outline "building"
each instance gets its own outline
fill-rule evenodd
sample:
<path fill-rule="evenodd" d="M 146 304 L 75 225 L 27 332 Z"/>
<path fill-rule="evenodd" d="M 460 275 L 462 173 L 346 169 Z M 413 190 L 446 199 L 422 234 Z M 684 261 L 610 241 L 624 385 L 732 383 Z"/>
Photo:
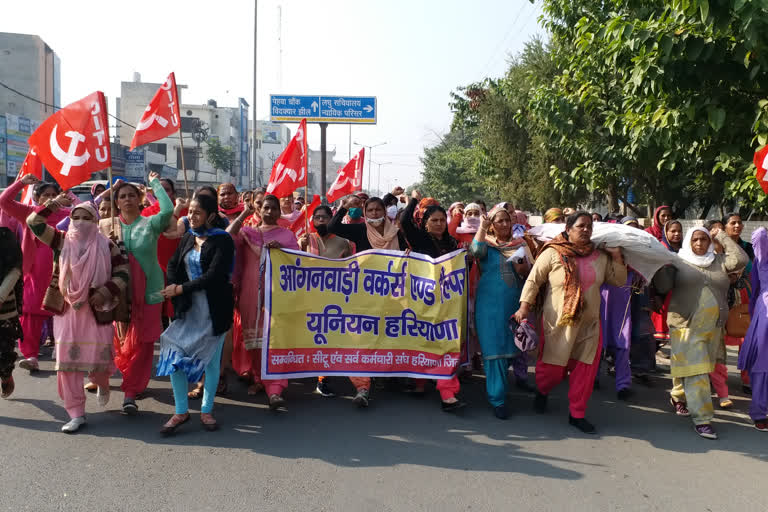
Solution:
<path fill-rule="evenodd" d="M 252 126 L 250 127 L 252 146 L 256 148 L 256 171 L 254 175 L 254 182 L 255 186 L 265 186 L 268 182 L 274 163 L 286 147 L 292 136 L 291 130 L 286 126 L 268 121 L 260 120 L 257 123 L 256 141 L 253 144 L 253 131 Z"/>
<path fill-rule="evenodd" d="M 181 120 L 181 132 L 183 139 L 183 159 L 179 134 L 146 145 L 136 151 L 146 150 L 165 156 L 165 171 L 174 168 L 178 170 L 176 178 L 179 184 L 183 183 L 183 167 L 187 170 L 188 181 L 191 189 L 200 185 L 232 182 L 241 187 L 250 186 L 250 154 L 248 133 L 242 128 L 247 125 L 249 103 L 240 97 L 238 107 L 219 107 L 214 99 L 203 105 L 184 104 L 182 96 L 184 85 L 178 85 Z M 121 95 L 117 102 L 117 116 L 127 123 L 137 122 L 162 83 L 142 83 L 139 73 L 135 73 L 133 82 L 121 82 Z M 212 139 L 216 139 L 223 145 L 233 149 L 232 159 L 217 170 L 206 157 L 206 151 Z M 120 123 L 117 133 L 122 144 L 129 145 L 134 133 L 134 128 Z M 127 162 L 140 157 L 126 155 Z"/>
<path fill-rule="evenodd" d="M 54 106 L 60 106 L 61 82 L 60 78 L 61 62 L 57 55 L 39 36 L 33 35 L 0 32 L 0 82 L 17 91 L 38 101 L 26 98 L 4 87 L 0 87 L 0 184 L 4 184 L 14 179 L 28 150 L 27 139 L 40 123 L 54 112 Z"/>

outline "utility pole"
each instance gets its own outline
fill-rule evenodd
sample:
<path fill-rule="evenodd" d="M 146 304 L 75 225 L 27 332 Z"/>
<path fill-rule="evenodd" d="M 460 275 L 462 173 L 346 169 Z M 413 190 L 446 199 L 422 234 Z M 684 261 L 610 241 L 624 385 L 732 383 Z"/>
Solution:
<path fill-rule="evenodd" d="M 371 184 L 372 162 L 372 148 L 382 146 L 387 144 L 387 141 L 381 143 L 373 145 L 366 145 L 356 142 L 352 143 L 358 146 L 365 147 L 368 151 L 369 160 L 368 179 L 368 184 L 367 189 L 370 193 Z"/>
<path fill-rule="evenodd" d="M 252 188 L 256 180 L 256 176 L 258 172 L 258 183 L 260 186 L 262 182 L 261 175 L 261 170 L 257 165 L 258 160 L 257 151 L 259 142 L 257 136 L 257 47 L 257 31 L 258 9 L 258 0 L 254 0 L 254 25 L 253 48 L 253 91 L 252 106 L 253 104 L 252 149 L 251 184 Z"/>
<path fill-rule="evenodd" d="M 384 165 L 388 165 L 394 163 L 392 162 L 373 162 L 378 165 L 377 184 L 377 188 L 379 195 L 381 192 L 381 166 Z"/>

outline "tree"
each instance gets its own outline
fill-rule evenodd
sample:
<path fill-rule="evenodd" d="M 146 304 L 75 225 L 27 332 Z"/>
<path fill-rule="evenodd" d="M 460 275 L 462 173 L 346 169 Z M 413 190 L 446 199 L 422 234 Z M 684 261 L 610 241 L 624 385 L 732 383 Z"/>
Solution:
<path fill-rule="evenodd" d="M 737 204 L 764 211 L 768 204 L 755 180 L 751 159 L 756 145 L 768 142 L 768 102 L 764 85 L 768 76 L 768 19 L 762 2 L 742 0 L 710 0 L 634 1 L 544 0 L 544 25 L 552 35 L 552 59 L 560 71 L 550 83 L 538 86 L 531 98 L 532 129 L 543 136 L 552 150 L 573 164 L 552 170 L 558 187 L 582 186 L 615 194 L 624 201 L 630 186 L 650 207 L 660 202 L 674 203 L 679 211 L 696 204 L 704 214 L 714 205 Z"/>
<path fill-rule="evenodd" d="M 206 158 L 215 170 L 230 171 L 232 167 L 235 157 L 235 152 L 231 147 L 222 145 L 218 138 L 214 138 L 212 137 L 207 140 Z"/>

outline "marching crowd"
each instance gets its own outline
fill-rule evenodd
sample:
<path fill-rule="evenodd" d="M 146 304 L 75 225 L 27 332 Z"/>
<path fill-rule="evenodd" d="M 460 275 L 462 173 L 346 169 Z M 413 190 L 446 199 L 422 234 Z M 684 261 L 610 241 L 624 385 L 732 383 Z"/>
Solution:
<path fill-rule="evenodd" d="M 13 371 L 20 351 L 19 368 L 37 373 L 41 344 L 53 339 L 58 392 L 71 419 L 61 430 L 72 434 L 85 424 L 86 391 L 95 393 L 100 406 L 109 406 L 109 379 L 118 369 L 122 377 L 122 413 L 133 416 L 152 376 L 170 376 L 176 412 L 160 429 L 169 435 L 190 419 L 189 400 L 201 400 L 200 423 L 205 430 L 217 430 L 213 410 L 215 394 L 226 394 L 231 372 L 248 382 L 248 395 L 266 394 L 270 409 L 284 408 L 287 379 L 262 379 L 261 364 L 264 279 L 259 265 L 264 248 L 296 249 L 335 260 L 372 248 L 411 251 L 435 257 L 466 248 L 469 287 L 468 368 L 436 384 L 443 410 L 450 413 L 466 405 L 459 397 L 463 371 L 484 370 L 487 398 L 497 419 L 506 419 L 510 367 L 517 387 L 533 394 L 535 411 L 546 413 L 548 394 L 567 377 L 570 424 L 588 434 L 596 429 L 585 417 L 590 396 L 599 383 L 601 364 L 614 374 L 617 398 L 630 399 L 632 382 L 651 385 L 659 347 L 669 345 L 672 386 L 668 403 L 676 415 L 690 416 L 698 435 L 714 440 L 712 387 L 722 409 L 730 408 L 725 344 L 738 346 L 743 391 L 752 396 L 749 413 L 757 430 L 768 431 L 768 288 L 768 231 L 762 227 L 752 234 L 752 244 L 741 239 L 742 221 L 738 213 L 685 232 L 667 205 L 657 209 L 648 232 L 678 256 L 647 281 L 627 264 L 620 248 L 597 247 L 592 240 L 593 222 L 611 222 L 643 229 L 637 220 L 552 207 L 544 216 L 545 223 L 563 224 L 561 233 L 549 241 L 531 235 L 527 216 L 507 202 L 489 208 L 480 200 L 452 203 L 447 210 L 432 198 L 424 198 L 415 190 L 408 199 L 400 187 L 380 198 L 360 193 L 345 197 L 335 209 L 324 205 L 310 209 L 301 198 L 279 198 L 259 190 L 239 192 L 231 183 L 199 187 L 189 200 L 177 196 L 174 183 L 151 173 L 146 187 L 118 180 L 110 189 L 94 185 L 89 202 L 27 174 L 0 194 L 0 389 L 3 399 L 14 393 Z M 350 377 L 356 406 L 367 407 L 373 383 L 370 377 Z M 522 350 L 514 332 L 520 326 L 537 331 L 537 352 Z M 425 394 L 426 380 L 410 379 L 402 384 L 408 393 Z M 22 204 L 16 198 L 25 186 L 33 187 L 33 203 Z M 334 394 L 325 378 L 319 377 L 316 392 L 328 397 Z M 310 228 L 295 231 L 305 214 Z M 535 378 L 529 382 L 529 363 L 535 363 Z M 153 367 L 155 346 L 159 341 L 159 358 Z"/>

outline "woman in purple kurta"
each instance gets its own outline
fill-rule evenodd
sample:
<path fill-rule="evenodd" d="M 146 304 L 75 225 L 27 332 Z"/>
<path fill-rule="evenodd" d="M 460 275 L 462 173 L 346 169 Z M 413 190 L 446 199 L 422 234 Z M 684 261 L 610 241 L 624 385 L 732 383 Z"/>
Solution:
<path fill-rule="evenodd" d="M 752 234 L 752 244 L 754 252 L 753 268 L 751 273 L 752 291 L 750 306 L 751 322 L 740 351 L 737 368 L 748 371 L 752 388 L 752 398 L 749 413 L 757 429 L 763 431 L 768 431 L 768 282 L 768 231 L 764 228 L 760 228 Z"/>
<path fill-rule="evenodd" d="M 628 269 L 628 275 L 626 283 L 620 287 L 604 284 L 601 288 L 601 321 L 603 348 L 614 356 L 615 376 L 615 389 L 620 400 L 626 400 L 631 394 L 630 388 L 632 379 L 630 364 L 630 349 L 632 333 L 631 302 L 635 277 L 634 272 Z"/>

